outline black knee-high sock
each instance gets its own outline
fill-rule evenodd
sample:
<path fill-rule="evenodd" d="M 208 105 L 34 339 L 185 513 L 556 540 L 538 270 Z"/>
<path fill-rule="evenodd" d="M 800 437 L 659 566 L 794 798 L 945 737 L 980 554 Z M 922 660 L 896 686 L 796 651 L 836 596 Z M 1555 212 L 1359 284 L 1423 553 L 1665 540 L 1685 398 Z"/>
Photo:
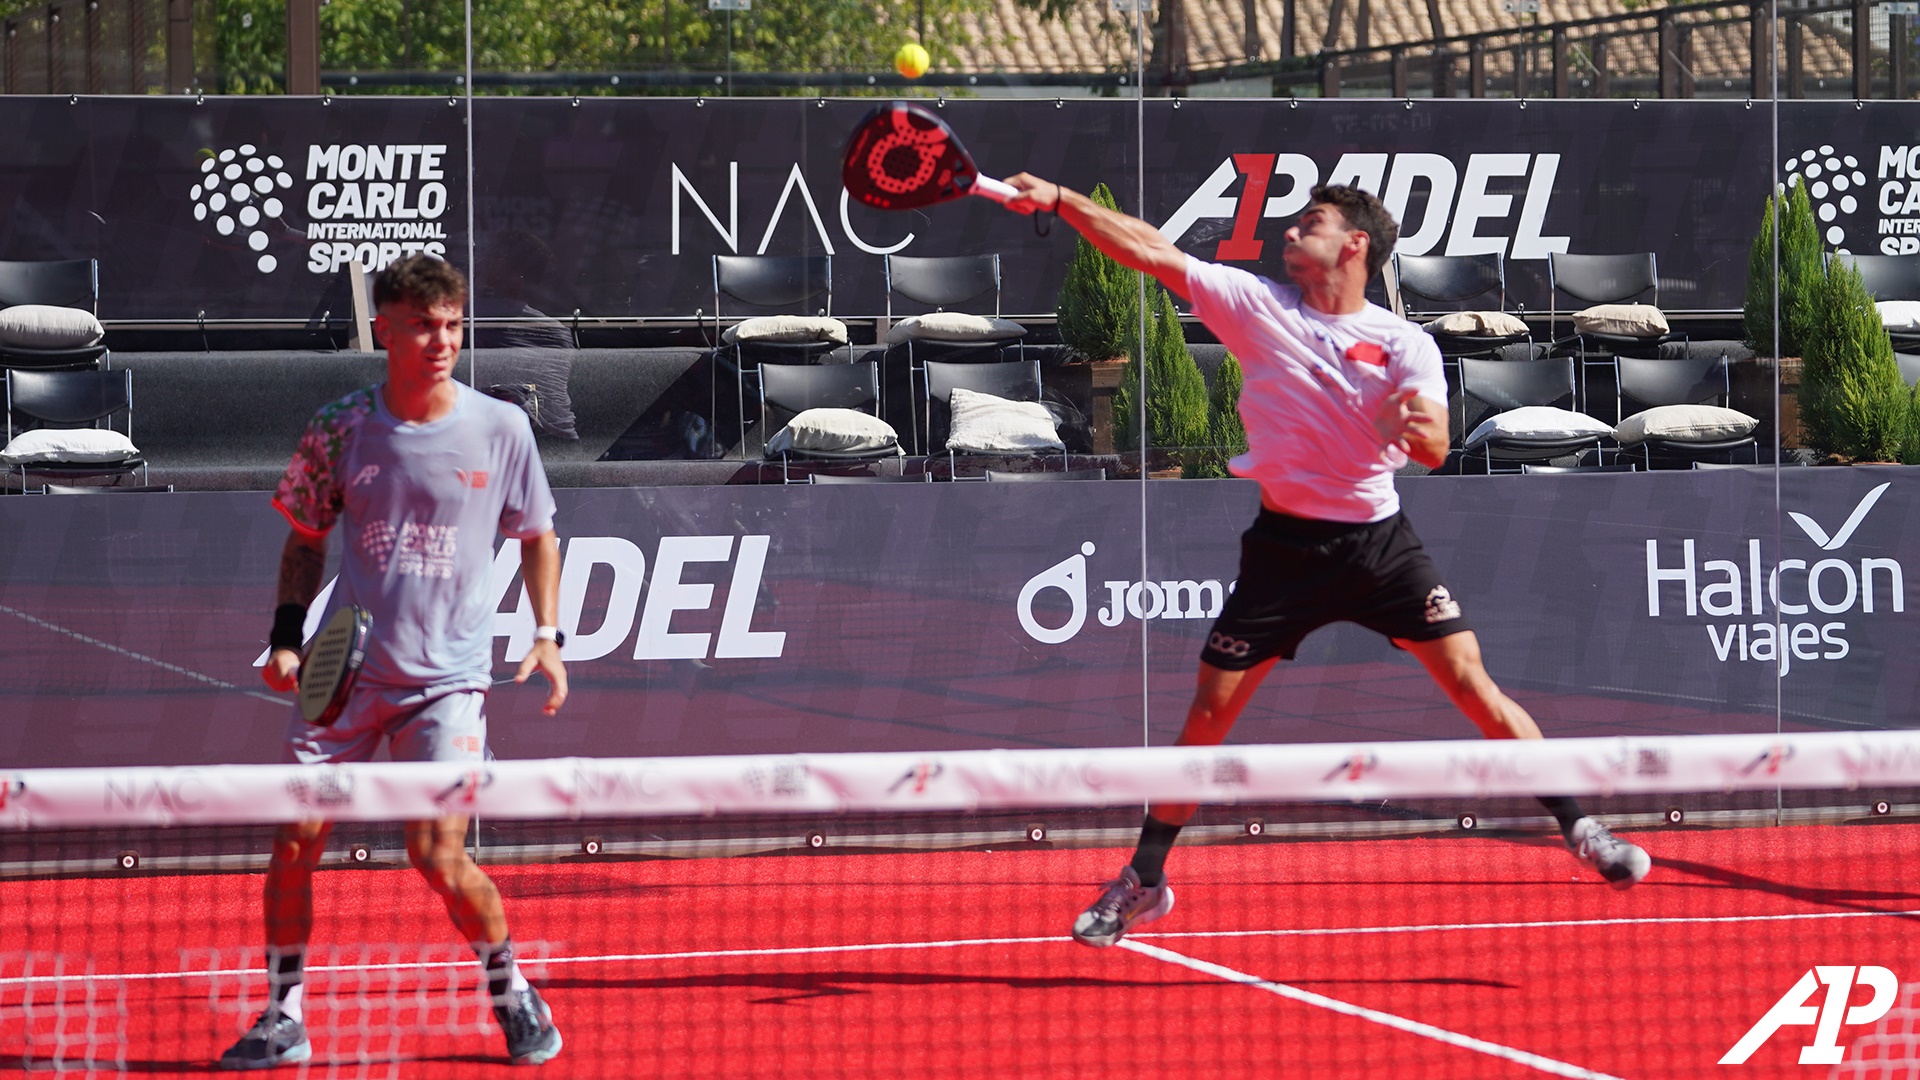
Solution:
<path fill-rule="evenodd" d="M 1144 822 L 1138 846 L 1130 864 L 1145 886 L 1157 886 L 1164 881 L 1164 864 L 1181 826 L 1164 823 L 1148 815 Z"/>
<path fill-rule="evenodd" d="M 488 990 L 494 1004 L 500 1006 L 510 1004 L 511 992 L 527 985 L 516 964 L 511 939 L 507 938 L 497 945 L 489 945 L 483 942 L 473 945 L 481 961 L 488 981 Z"/>
<path fill-rule="evenodd" d="M 303 974 L 305 945 L 281 947 L 268 946 L 266 966 L 272 1008 L 295 1020 L 303 1019 Z"/>
<path fill-rule="evenodd" d="M 1564 836 L 1571 843 L 1573 825 L 1585 815 L 1575 798 L 1560 796 L 1539 796 L 1538 801 L 1550 811 L 1556 819 Z"/>

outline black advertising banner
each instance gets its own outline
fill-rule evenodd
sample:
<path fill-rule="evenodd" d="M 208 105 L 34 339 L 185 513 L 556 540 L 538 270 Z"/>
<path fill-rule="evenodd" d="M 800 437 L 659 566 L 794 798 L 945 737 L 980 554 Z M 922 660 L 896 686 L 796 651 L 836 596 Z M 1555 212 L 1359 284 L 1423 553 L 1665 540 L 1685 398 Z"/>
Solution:
<path fill-rule="evenodd" d="M 0 99 L 0 257 L 100 257 L 104 319 L 309 319 L 343 301 L 340 268 L 351 258 L 373 266 L 409 249 L 438 251 L 466 264 L 469 178 L 472 182 L 476 292 L 482 313 L 684 318 L 713 308 L 713 253 L 832 254 L 835 313 L 860 318 L 885 312 L 883 255 L 1002 254 L 1005 313 L 1051 313 L 1074 239 L 1064 227 L 1046 237 L 982 199 L 894 215 L 847 204 L 836 177 L 843 139 L 870 103 L 846 100 L 481 98 L 473 102 L 471 170 L 466 156 L 466 101 L 424 98 L 46 98 Z M 1344 100 L 948 101 L 942 110 L 988 174 L 1028 170 L 1084 189 L 1103 182 L 1192 254 L 1279 274 L 1277 240 L 1315 182 L 1350 182 L 1377 190 L 1401 219 L 1406 253 L 1504 253 L 1510 261 L 1511 302 L 1546 310 L 1546 253 L 1656 252 L 1662 306 L 1673 311 L 1739 309 L 1748 250 L 1771 179 L 1805 176 L 1832 244 L 1854 251 L 1920 252 L 1920 156 L 1914 103 L 1679 101 Z M 1785 169 L 1773 176 L 1774 117 Z"/>
<path fill-rule="evenodd" d="M 406 252 L 425 250 L 467 263 L 465 103 L 429 98 L 315 99 L 145 97 L 65 99 L 8 97 L 0 101 L 0 126 L 31 134 L 0 143 L 0 198 L 6 205 L 0 253 L 10 259 L 98 257 L 103 320 L 315 319 L 331 309 L 336 320 L 349 316 L 342 272 L 350 258 L 380 266 Z"/>
<path fill-rule="evenodd" d="M 1353 184 L 1378 193 L 1401 226 L 1400 252 L 1412 255 L 1503 254 L 1507 260 L 1509 302 L 1531 311 L 1550 310 L 1546 263 L 1548 253 L 1657 253 L 1660 306 L 1670 311 L 1739 308 L 1744 294 L 1748 247 L 1758 226 L 1768 183 L 1769 113 L 1737 102 L 1451 101 L 1416 103 L 1376 100 L 1322 104 L 1242 101 L 1150 111 L 1147 216 L 1187 251 L 1201 258 L 1244 265 L 1281 279 L 1280 236 L 1319 182 Z M 1855 125 L 1835 107 L 1827 118 Z"/>
<path fill-rule="evenodd" d="M 505 758 L 1132 745 L 1170 742 L 1184 715 L 1198 649 L 1236 574 L 1238 538 L 1259 501 L 1245 481 L 1148 483 L 561 490 L 562 613 L 573 696 L 557 718 L 538 714 L 544 688 L 498 685 L 489 704 L 492 748 Z M 1788 471 L 1753 471 L 1545 477 L 1427 478 L 1402 484 L 1406 509 L 1479 632 L 1491 672 L 1555 736 L 1906 727 L 1920 724 L 1920 669 L 1904 566 L 1920 557 L 1920 471 L 1895 467 Z M 257 680 L 284 525 L 260 494 L 186 493 L 171 496 L 0 499 L 1 766 L 24 767 L 277 761 L 290 706 Z M 1322 742 L 1469 737 L 1473 731 L 1409 658 L 1359 628 L 1338 625 L 1310 636 L 1297 662 L 1279 665 L 1234 732 L 1244 742 Z M 533 622 L 515 578 L 518 548 L 500 546 L 494 576 L 496 677 L 504 678 L 530 645 Z"/>
<path fill-rule="evenodd" d="M 1831 109 L 1809 108 L 1810 102 L 1781 102 L 1780 147 L 1782 182 L 1798 176 L 1805 184 L 1828 246 L 1858 254 L 1912 255 L 1920 252 L 1920 126 L 1914 113 L 1896 106 L 1902 103 L 1865 101 L 1846 105 L 1856 119 L 1842 123 Z"/>

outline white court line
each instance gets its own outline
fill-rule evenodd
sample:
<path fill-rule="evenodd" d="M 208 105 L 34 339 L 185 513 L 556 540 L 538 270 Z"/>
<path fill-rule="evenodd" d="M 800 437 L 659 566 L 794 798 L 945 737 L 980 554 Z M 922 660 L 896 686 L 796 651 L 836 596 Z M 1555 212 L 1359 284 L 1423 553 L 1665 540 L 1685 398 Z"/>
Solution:
<path fill-rule="evenodd" d="M 1263 930 L 1170 932 L 1134 934 L 1134 938 L 1193 939 L 1269 937 L 1293 937 L 1413 933 L 1443 931 L 1531 929 L 1648 925 L 1744 923 L 1846 918 L 1920 916 L 1918 910 L 1829 912 L 1705 917 L 1646 917 L 1477 923 L 1419 924 L 1367 927 L 1339 927 Z"/>
<path fill-rule="evenodd" d="M 1272 993 L 1284 998 L 1373 1022 L 1387 1027 L 1530 1067 L 1553 1075 L 1588 1080 L 1621 1080 L 1614 1076 L 1529 1052 L 1465 1035 L 1435 1026 L 1335 999 L 1133 940 L 1121 940 L 1119 947 L 1156 959 L 1231 982 Z"/>
<path fill-rule="evenodd" d="M 9 614 L 29 623 L 95 647 L 141 662 L 152 665 L 221 689 L 238 690 L 245 695 L 285 706 L 291 704 L 291 700 L 272 696 L 263 692 L 244 689 L 232 683 L 141 653 L 104 641 L 40 618 L 7 605 L 0 605 L 0 613 Z"/>
<path fill-rule="evenodd" d="M 1719 924 L 1907 916 L 1920 915 L 1920 910 L 1799 913 L 1702 917 L 1658 917 L 1516 922 L 1390 925 L 1386 926 L 1154 933 L 1134 934 L 1131 938 L 1182 939 L 1321 936 L 1444 932 L 1492 929 L 1531 929 L 1684 924 Z M 562 956 L 527 959 L 528 965 L 599 964 L 725 958 L 741 958 L 946 949 L 991 945 L 1028 945 L 1062 943 L 1071 939 L 1060 936 L 1044 936 L 847 944 L 744 949 Z M 78 980 L 116 980 L 137 981 L 261 974 L 257 968 L 216 968 L 190 971 L 105 973 L 0 978 L 0 985 Z M 463 959 L 444 961 L 307 967 L 310 972 L 384 971 L 423 970 L 462 966 L 471 961 Z"/>

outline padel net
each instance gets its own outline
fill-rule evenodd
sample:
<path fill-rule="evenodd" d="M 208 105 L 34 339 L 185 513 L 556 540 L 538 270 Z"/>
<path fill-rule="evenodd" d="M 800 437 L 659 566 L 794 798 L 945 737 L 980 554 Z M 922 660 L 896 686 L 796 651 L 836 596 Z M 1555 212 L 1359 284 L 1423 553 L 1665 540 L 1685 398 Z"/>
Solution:
<path fill-rule="evenodd" d="M 1420 1076 L 1703 1076 L 1734 1056 L 1753 1075 L 1889 1076 L 1918 1065 L 1919 890 L 1904 886 L 1920 831 L 1920 734 L 1873 733 L 520 761 L 486 763 L 21 770 L 0 774 L 0 1060 L 10 1067 L 197 1075 L 254 1019 L 266 997 L 259 887 L 275 824 L 324 817 L 337 825 L 317 874 L 305 1007 L 314 1070 L 341 1076 L 470 1076 L 506 1069 L 480 966 L 412 868 L 394 821 L 471 813 L 470 847 L 503 893 L 523 968 L 566 1033 L 565 1076 L 1091 1075 L 1133 1069 L 1145 1053 L 1161 1075 L 1365 1076 L 1389 1067 Z M 1174 907 L 1105 950 L 1074 944 L 1067 928 L 1133 844 L 1144 802 L 1202 803 L 1166 866 Z M 1652 873 L 1631 891 L 1610 890 L 1572 855 L 1535 798 L 1542 790 L 1571 795 L 1654 858 Z"/>

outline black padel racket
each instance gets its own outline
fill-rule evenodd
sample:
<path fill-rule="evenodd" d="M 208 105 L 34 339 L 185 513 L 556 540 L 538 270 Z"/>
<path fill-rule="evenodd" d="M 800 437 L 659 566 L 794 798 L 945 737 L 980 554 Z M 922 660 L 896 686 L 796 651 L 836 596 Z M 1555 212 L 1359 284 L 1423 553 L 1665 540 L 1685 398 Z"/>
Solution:
<path fill-rule="evenodd" d="M 878 107 L 864 118 L 851 135 L 843 160 L 843 185 L 855 200 L 876 208 L 894 210 L 917 209 L 973 194 L 1004 203 L 1019 192 L 1001 181 L 980 175 L 971 157 L 945 122 L 926 110 L 895 101 Z"/>
<path fill-rule="evenodd" d="M 336 612 L 315 636 L 299 670 L 298 698 L 303 718 L 311 725 L 326 727 L 334 723 L 345 706 L 354 681 L 365 657 L 367 641 L 372 625 L 372 616 L 357 606 L 347 605 Z"/>

